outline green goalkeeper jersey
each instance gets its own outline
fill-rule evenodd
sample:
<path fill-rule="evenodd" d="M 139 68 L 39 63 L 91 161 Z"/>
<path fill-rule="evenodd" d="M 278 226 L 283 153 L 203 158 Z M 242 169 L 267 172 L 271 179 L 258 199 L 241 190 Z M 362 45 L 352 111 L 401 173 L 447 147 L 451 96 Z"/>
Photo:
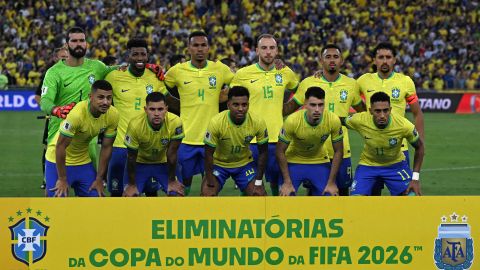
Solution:
<path fill-rule="evenodd" d="M 84 62 L 81 66 L 72 67 L 66 65 L 64 60 L 57 63 L 48 70 L 43 81 L 41 96 L 41 110 L 50 115 L 52 110 L 56 106 L 62 106 L 74 102 L 78 103 L 79 101 L 87 99 L 91 89 L 91 85 L 97 80 L 103 79 L 111 71 L 117 69 L 118 66 L 108 67 L 100 61 L 84 58 Z M 48 132 L 48 144 L 53 139 L 59 128 L 60 123 L 62 119 L 53 116 L 49 123 Z"/>

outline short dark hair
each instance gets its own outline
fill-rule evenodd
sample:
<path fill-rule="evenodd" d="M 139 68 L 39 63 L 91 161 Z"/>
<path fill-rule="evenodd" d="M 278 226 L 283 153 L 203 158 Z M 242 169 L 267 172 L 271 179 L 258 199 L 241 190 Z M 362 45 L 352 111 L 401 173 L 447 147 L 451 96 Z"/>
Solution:
<path fill-rule="evenodd" d="M 248 89 L 242 86 L 235 86 L 231 88 L 228 93 L 228 100 L 230 100 L 234 97 L 239 97 L 246 96 L 248 99 L 250 96 Z"/>
<path fill-rule="evenodd" d="M 160 92 L 152 92 L 148 94 L 146 98 L 146 104 L 148 104 L 150 102 L 159 102 L 164 101 L 162 102 L 166 103 L 166 100 L 165 95 Z"/>
<path fill-rule="evenodd" d="M 379 50 L 390 50 L 395 58 L 396 55 L 396 51 L 392 44 L 391 43 L 387 43 L 383 42 L 384 43 L 379 43 L 374 49 L 373 53 L 373 57 L 375 58 Z"/>
<path fill-rule="evenodd" d="M 99 89 L 107 91 L 111 91 L 113 90 L 112 86 L 108 81 L 104 80 L 97 80 L 92 84 L 91 91 L 93 93 L 97 91 Z"/>
<path fill-rule="evenodd" d="M 390 99 L 389 95 L 384 92 L 375 92 L 370 98 L 370 104 L 373 105 L 373 103 L 378 102 L 388 102 L 389 105 L 390 103 Z"/>
<path fill-rule="evenodd" d="M 314 87 L 309 87 L 305 93 L 305 100 L 306 100 L 313 96 L 314 97 L 320 99 L 325 99 L 325 91 L 321 88 L 316 86 Z"/>
<path fill-rule="evenodd" d="M 66 38 L 66 42 L 68 43 L 70 38 L 69 35 L 75 33 L 82 33 L 86 35 L 86 34 L 83 28 L 76 26 L 75 26 L 71 28 L 67 31 Z"/>
<path fill-rule="evenodd" d="M 340 54 L 342 54 L 342 50 L 341 49 L 338 45 L 334 44 L 327 44 L 326 46 L 322 48 L 321 52 L 322 56 L 326 50 L 329 49 L 336 49 L 338 50 Z"/>
<path fill-rule="evenodd" d="M 271 34 L 265 33 L 267 34 L 261 34 L 257 39 L 257 47 L 261 39 L 265 38 L 269 38 L 274 39 L 277 44 L 277 42 L 275 36 Z"/>
<path fill-rule="evenodd" d="M 144 48 L 148 50 L 148 45 L 146 40 L 141 38 L 133 38 L 129 40 L 127 44 L 127 49 L 130 50 L 131 48 L 138 47 Z"/>
<path fill-rule="evenodd" d="M 208 35 L 203 31 L 193 31 L 188 37 L 188 44 L 190 44 L 192 38 L 195 37 L 206 37 L 207 39 L 207 43 L 208 41 Z"/>
<path fill-rule="evenodd" d="M 116 63 L 117 59 L 116 57 L 109 55 L 105 57 L 101 60 L 105 65 L 110 66 L 114 65 Z"/>
<path fill-rule="evenodd" d="M 172 65 L 172 67 L 178 63 L 180 63 L 182 59 L 186 58 L 185 55 L 181 54 L 176 54 L 172 56 L 171 56 L 169 60 L 170 64 L 171 67 Z"/>
<path fill-rule="evenodd" d="M 234 62 L 235 61 L 230 58 L 224 58 L 219 61 L 221 62 L 229 67 L 230 67 L 231 64 L 234 63 Z"/>

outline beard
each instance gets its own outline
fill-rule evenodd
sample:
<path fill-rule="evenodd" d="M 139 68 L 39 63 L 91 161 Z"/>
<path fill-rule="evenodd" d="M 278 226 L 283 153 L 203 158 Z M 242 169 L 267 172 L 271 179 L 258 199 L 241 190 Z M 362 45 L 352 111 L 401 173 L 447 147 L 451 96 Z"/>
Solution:
<path fill-rule="evenodd" d="M 73 57 L 78 59 L 84 57 L 86 53 L 86 49 L 79 46 L 78 46 L 73 49 L 72 48 L 68 46 L 68 50 L 70 55 Z"/>

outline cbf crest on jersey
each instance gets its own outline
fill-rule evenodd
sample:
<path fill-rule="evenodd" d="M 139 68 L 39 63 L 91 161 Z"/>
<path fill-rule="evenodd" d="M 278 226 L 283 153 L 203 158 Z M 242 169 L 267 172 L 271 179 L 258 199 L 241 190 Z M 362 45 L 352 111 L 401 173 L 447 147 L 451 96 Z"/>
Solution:
<path fill-rule="evenodd" d="M 471 235 L 471 229 L 468 223 L 467 224 L 468 217 L 464 215 L 462 217 L 454 212 L 454 213 L 448 216 L 443 216 L 441 219 L 441 223 L 438 229 L 438 236 L 435 240 L 434 258 L 437 269 L 448 270 L 457 270 L 470 269 L 474 257 L 473 242 Z"/>
<path fill-rule="evenodd" d="M 216 76 L 214 75 L 212 75 L 208 77 L 210 88 L 216 88 L 217 82 Z"/>
<path fill-rule="evenodd" d="M 9 227 L 11 234 L 11 248 L 13 257 L 17 260 L 29 266 L 43 259 L 46 254 L 47 248 L 47 232 L 50 227 L 44 224 L 50 221 L 50 218 L 41 211 L 35 211 L 31 208 L 28 208 L 23 211 L 19 210 L 9 217 L 8 219 L 13 225 Z"/>
<path fill-rule="evenodd" d="M 92 74 L 90 74 L 88 78 L 90 84 L 93 84 L 95 81 L 95 76 Z"/>
<path fill-rule="evenodd" d="M 392 98 L 397 99 L 400 97 L 400 89 L 395 87 L 395 88 L 392 89 Z"/>
<path fill-rule="evenodd" d="M 282 85 L 283 83 L 283 78 L 282 74 L 278 73 L 276 74 L 275 75 L 275 81 L 277 85 Z"/>
<path fill-rule="evenodd" d="M 340 92 L 340 102 L 345 103 L 347 101 L 348 97 L 348 91 L 343 89 Z"/>
<path fill-rule="evenodd" d="M 149 85 L 146 86 L 146 93 L 149 94 L 153 92 L 153 86 L 149 84 Z"/>
<path fill-rule="evenodd" d="M 389 145 L 392 147 L 394 147 L 396 144 L 397 146 L 398 140 L 397 138 L 392 138 L 390 139 L 389 140 Z"/>

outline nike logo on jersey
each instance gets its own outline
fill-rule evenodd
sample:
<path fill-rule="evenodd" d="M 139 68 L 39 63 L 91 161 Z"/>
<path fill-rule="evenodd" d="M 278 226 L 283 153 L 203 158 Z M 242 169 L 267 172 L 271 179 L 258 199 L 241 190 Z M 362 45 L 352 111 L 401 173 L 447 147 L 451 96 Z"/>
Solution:
<path fill-rule="evenodd" d="M 185 81 L 184 82 L 185 85 L 191 83 L 193 81 L 187 81 L 189 82 Z"/>
<path fill-rule="evenodd" d="M 372 138 L 365 136 L 363 137 L 366 139 L 372 139 Z"/>
<path fill-rule="evenodd" d="M 259 80 L 260 79 L 255 79 L 257 80 L 250 80 L 250 83 L 253 83 Z"/>
<path fill-rule="evenodd" d="M 65 88 L 71 84 L 72 82 L 68 83 L 66 83 L 64 84 L 64 88 Z"/>
<path fill-rule="evenodd" d="M 367 90 L 367 92 L 374 92 L 376 90 Z"/>
<path fill-rule="evenodd" d="M 221 138 L 221 140 L 229 140 L 231 138 Z"/>
<path fill-rule="evenodd" d="M 129 89 L 121 89 L 122 94 L 123 93 L 129 91 Z"/>

